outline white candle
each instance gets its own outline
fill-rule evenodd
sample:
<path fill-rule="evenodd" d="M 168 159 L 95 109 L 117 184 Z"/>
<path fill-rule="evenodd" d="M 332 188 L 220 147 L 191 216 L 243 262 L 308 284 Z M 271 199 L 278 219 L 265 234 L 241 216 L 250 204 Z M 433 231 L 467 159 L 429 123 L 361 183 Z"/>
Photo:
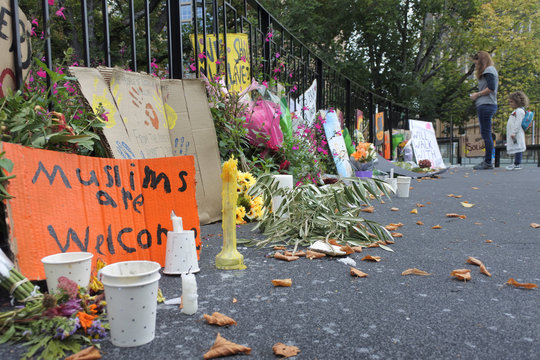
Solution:
<path fill-rule="evenodd" d="M 196 313 L 198 309 L 198 302 L 197 285 L 195 275 L 191 273 L 186 274 L 182 274 L 181 279 L 182 277 L 182 313 L 189 315 Z"/>
<path fill-rule="evenodd" d="M 173 232 L 178 232 L 183 230 L 182 218 L 175 215 L 174 211 L 172 211 L 171 214 L 171 218 L 173 226 Z"/>

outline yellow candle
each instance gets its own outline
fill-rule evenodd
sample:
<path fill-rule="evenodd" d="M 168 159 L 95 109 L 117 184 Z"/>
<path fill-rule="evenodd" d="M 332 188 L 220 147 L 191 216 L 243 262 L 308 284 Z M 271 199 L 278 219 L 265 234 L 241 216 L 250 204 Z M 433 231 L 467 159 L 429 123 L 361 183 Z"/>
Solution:
<path fill-rule="evenodd" d="M 238 252 L 236 248 L 236 208 L 238 195 L 237 192 L 237 179 L 238 175 L 237 164 L 237 160 L 233 157 L 224 163 L 221 176 L 222 180 L 222 217 L 223 239 L 223 247 L 220 253 L 216 257 L 216 267 L 220 269 L 235 270 L 245 269 L 246 267 L 243 262 L 243 255 Z"/>

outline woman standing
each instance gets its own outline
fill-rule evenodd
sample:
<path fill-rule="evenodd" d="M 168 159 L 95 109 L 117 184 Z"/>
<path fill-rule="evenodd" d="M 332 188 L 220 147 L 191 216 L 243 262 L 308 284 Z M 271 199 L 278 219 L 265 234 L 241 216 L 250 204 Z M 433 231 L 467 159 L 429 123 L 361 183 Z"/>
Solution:
<path fill-rule="evenodd" d="M 475 64 L 475 74 L 478 81 L 478 92 L 470 94 L 471 99 L 475 102 L 480 128 L 481 135 L 485 144 L 485 160 L 472 168 L 478 170 L 493 169 L 492 156 L 493 149 L 492 130 L 492 120 L 493 116 L 497 110 L 498 73 L 495 67 L 490 54 L 484 51 L 480 51 L 472 57 Z"/>

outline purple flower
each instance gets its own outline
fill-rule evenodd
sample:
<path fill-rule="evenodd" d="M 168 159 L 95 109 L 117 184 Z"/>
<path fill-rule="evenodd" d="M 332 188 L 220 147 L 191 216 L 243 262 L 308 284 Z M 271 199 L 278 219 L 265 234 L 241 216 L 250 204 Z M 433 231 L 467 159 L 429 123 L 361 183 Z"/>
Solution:
<path fill-rule="evenodd" d="M 69 335 L 73 335 L 80 327 L 81 329 L 80 321 L 78 317 L 76 317 L 74 321 L 73 319 L 74 326 L 69 333 Z"/>
<path fill-rule="evenodd" d="M 280 53 L 278 51 L 275 55 L 276 58 L 279 58 L 280 57 Z"/>
<path fill-rule="evenodd" d="M 43 69 L 39 69 L 37 72 L 37 74 L 38 76 L 43 78 L 46 77 L 46 73 Z"/>
<path fill-rule="evenodd" d="M 65 11 L 65 7 L 61 7 L 60 9 L 55 12 L 56 16 L 61 17 L 65 20 L 66 20 L 66 18 L 63 12 L 64 9 Z"/>
<path fill-rule="evenodd" d="M 91 327 L 86 330 L 88 334 L 97 338 L 102 338 L 106 336 L 107 334 L 106 330 L 101 324 L 99 318 L 98 320 L 94 320 Z"/>

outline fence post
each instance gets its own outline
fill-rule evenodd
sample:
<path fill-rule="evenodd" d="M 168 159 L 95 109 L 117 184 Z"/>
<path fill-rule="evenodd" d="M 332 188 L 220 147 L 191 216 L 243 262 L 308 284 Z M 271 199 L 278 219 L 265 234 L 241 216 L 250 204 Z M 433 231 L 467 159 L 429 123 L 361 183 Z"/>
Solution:
<path fill-rule="evenodd" d="M 170 78 L 175 79 L 183 79 L 182 56 L 183 56 L 182 49 L 181 23 L 180 18 L 180 2 L 176 0 L 168 0 L 167 4 L 168 6 L 168 21 L 169 43 L 169 64 Z"/>
<path fill-rule="evenodd" d="M 270 54 L 271 42 L 271 38 L 268 38 L 268 34 L 270 31 L 270 17 L 268 13 L 261 7 L 258 9 L 260 16 L 261 23 L 260 21 L 262 35 L 265 40 L 263 40 L 263 53 L 264 73 L 265 79 L 269 79 L 269 77 L 271 66 L 270 61 L 271 63 Z"/>
<path fill-rule="evenodd" d="M 390 160 L 393 160 L 393 138 L 392 134 L 393 130 L 393 118 L 392 114 L 393 110 L 392 102 L 388 100 L 388 115 L 389 113 L 388 120 L 389 142 L 390 148 Z"/>
<path fill-rule="evenodd" d="M 375 126 L 374 122 L 375 122 L 374 101 L 373 93 L 369 92 L 368 114 L 369 116 L 369 142 L 374 143 L 375 137 Z"/>
<path fill-rule="evenodd" d="M 317 109 L 322 109 L 324 105 L 323 101 L 324 93 L 323 89 L 324 87 L 323 67 L 323 63 L 321 59 L 317 57 L 316 59 L 317 79 L 317 97 L 316 101 L 317 105 Z"/>
<path fill-rule="evenodd" d="M 14 55 L 15 73 L 15 85 L 17 90 L 22 88 L 23 81 L 22 70 L 21 44 L 20 41 L 21 36 L 20 32 L 19 21 L 19 11 L 18 0 L 11 0 L 12 27 L 13 36 L 13 40 L 12 42 L 14 50 L 13 57 Z"/>
<path fill-rule="evenodd" d="M 345 93 L 346 91 L 345 100 L 346 104 L 345 105 L 345 127 L 350 131 L 351 129 L 352 117 L 352 113 L 351 92 L 351 83 L 350 79 L 346 78 L 345 87 Z"/>

